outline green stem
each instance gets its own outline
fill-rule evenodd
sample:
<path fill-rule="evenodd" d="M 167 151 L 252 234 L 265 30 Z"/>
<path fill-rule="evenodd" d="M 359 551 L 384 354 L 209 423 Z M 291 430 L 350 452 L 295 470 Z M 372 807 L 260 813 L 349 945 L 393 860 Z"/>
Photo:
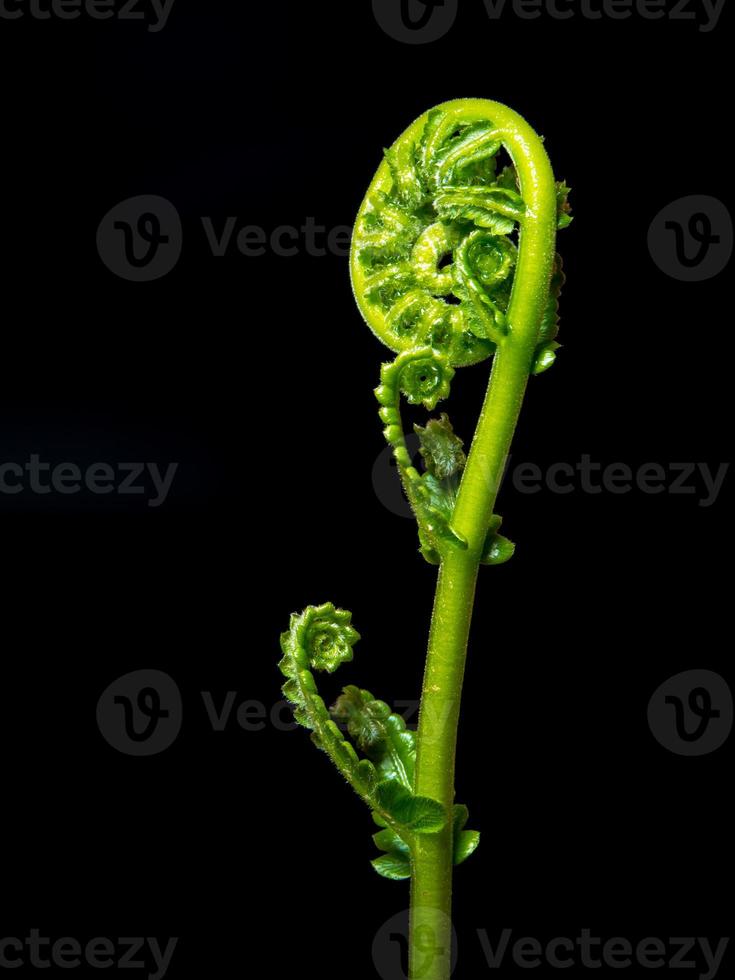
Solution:
<path fill-rule="evenodd" d="M 539 326 L 547 299 L 555 249 L 556 193 L 552 169 L 540 139 L 522 118 L 506 107 L 494 103 L 488 114 L 502 132 L 503 143 L 514 162 L 527 212 L 521 224 L 518 261 L 507 319 L 509 331 L 495 356 L 488 389 L 462 480 L 452 522 L 454 529 L 468 540 L 468 550 L 448 549 L 439 570 L 422 695 L 417 744 L 416 793 L 439 800 L 447 809 L 448 825 L 441 833 L 417 838 L 412 854 L 410 954 L 410 980 L 449 980 L 451 944 L 452 839 L 451 810 L 454 799 L 454 769 L 461 693 L 478 569 L 497 494 L 520 411 L 536 345 Z"/>

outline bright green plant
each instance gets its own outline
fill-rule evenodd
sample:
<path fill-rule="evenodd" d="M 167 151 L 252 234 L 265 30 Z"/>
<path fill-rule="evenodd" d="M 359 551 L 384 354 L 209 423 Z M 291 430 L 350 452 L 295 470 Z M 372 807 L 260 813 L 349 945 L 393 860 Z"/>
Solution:
<path fill-rule="evenodd" d="M 464 666 L 479 565 L 500 565 L 513 555 L 514 545 L 499 533 L 501 519 L 494 514 L 495 500 L 529 376 L 549 369 L 557 354 L 557 302 L 564 275 L 555 248 L 556 230 L 569 224 L 566 185 L 556 182 L 541 140 L 522 118 L 505 106 L 485 100 L 457 100 L 440 105 L 415 121 L 386 153 L 356 218 L 351 255 L 351 277 L 358 308 L 377 337 L 398 356 L 383 366 L 376 394 L 387 441 L 393 449 L 403 486 L 417 520 L 421 555 L 439 568 L 417 733 L 407 730 L 401 717 L 367 691 L 347 686 L 330 710 L 318 694 L 312 671 L 331 671 L 352 658 L 352 647 L 359 638 L 348 613 L 326 604 L 293 616 L 282 638 L 284 691 L 298 718 L 371 810 L 379 830 L 374 839 L 380 854 L 372 865 L 385 878 L 411 879 L 410 968 L 412 980 L 446 980 L 450 971 L 452 869 L 477 849 L 480 834 L 466 828 L 467 808 L 454 802 L 455 749 Z M 401 398 L 432 411 L 448 394 L 456 369 L 494 358 L 487 393 L 468 456 L 445 414 L 415 429 L 420 441 L 423 473 L 414 467 L 406 444 L 400 409 Z M 501 151 L 507 153 L 508 165 L 499 165 Z"/>

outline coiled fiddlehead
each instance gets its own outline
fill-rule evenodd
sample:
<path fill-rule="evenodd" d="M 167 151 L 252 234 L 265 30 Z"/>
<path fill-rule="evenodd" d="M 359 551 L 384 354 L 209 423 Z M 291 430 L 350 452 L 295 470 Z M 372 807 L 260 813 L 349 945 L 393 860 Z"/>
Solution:
<path fill-rule="evenodd" d="M 452 510 L 410 462 L 400 414 L 400 393 L 410 402 L 431 409 L 448 394 L 454 368 L 469 365 L 493 356 L 512 328 L 507 319 L 519 251 L 514 238 L 529 213 L 513 165 L 500 168 L 497 160 L 507 134 L 493 119 L 492 104 L 473 100 L 461 100 L 436 108 L 415 122 L 387 152 L 357 215 L 351 253 L 351 276 L 357 304 L 371 329 L 399 357 L 383 367 L 377 395 L 386 438 L 393 450 L 407 497 L 417 518 L 422 555 L 433 564 L 439 562 L 447 546 L 466 548 L 466 539 L 452 524 Z M 563 279 L 558 258 L 543 319 L 538 330 L 532 373 L 540 373 L 554 362 L 558 327 L 557 298 Z M 497 538 L 498 517 L 488 530 L 483 559 L 494 564 L 511 556 L 513 547 Z M 569 224 L 566 184 L 556 185 L 559 225 Z"/>
<path fill-rule="evenodd" d="M 396 353 L 428 346 L 443 354 L 453 367 L 469 365 L 491 357 L 507 331 L 506 319 L 518 249 L 511 238 L 527 214 L 513 166 L 498 168 L 498 153 L 503 148 L 504 132 L 491 118 L 492 110 L 478 100 L 461 100 L 436 108 L 415 122 L 387 152 L 359 211 L 352 240 L 351 271 L 355 297 L 366 322 L 383 343 Z M 561 223 L 568 223 L 565 185 L 559 185 Z M 539 337 L 548 344 L 554 337 Z"/>

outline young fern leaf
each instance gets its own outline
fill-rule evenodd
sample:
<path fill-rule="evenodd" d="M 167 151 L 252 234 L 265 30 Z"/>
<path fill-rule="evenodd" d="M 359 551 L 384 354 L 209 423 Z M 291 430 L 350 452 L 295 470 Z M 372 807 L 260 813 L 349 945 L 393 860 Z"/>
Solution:
<path fill-rule="evenodd" d="M 425 427 L 415 425 L 414 430 L 420 441 L 420 453 L 423 458 L 427 473 L 437 480 L 451 480 L 454 488 L 458 486 L 460 477 L 466 463 L 463 442 L 455 433 L 447 415 L 443 412 L 439 419 L 430 419 Z"/>
<path fill-rule="evenodd" d="M 420 440 L 420 453 L 423 458 L 426 471 L 420 478 L 424 488 L 428 493 L 433 512 L 441 515 L 447 523 L 451 520 L 466 460 L 462 441 L 454 432 L 448 417 L 444 412 L 439 419 L 431 419 L 424 428 L 415 424 L 414 429 Z M 515 545 L 498 533 L 503 520 L 495 514 L 490 523 L 481 559 L 483 564 L 502 564 L 513 556 Z M 437 564 L 441 558 L 435 551 L 432 556 Z"/>
<path fill-rule="evenodd" d="M 403 717 L 393 713 L 385 702 L 376 699 L 367 691 L 348 685 L 330 709 L 331 717 L 339 724 L 344 725 L 355 747 L 369 759 L 384 777 L 394 779 L 411 792 L 413 788 L 416 749 L 414 732 L 407 730 Z"/>
<path fill-rule="evenodd" d="M 416 733 L 407 730 L 404 719 L 391 711 L 386 703 L 376 699 L 369 692 L 350 685 L 345 688 L 330 711 L 332 718 L 344 726 L 357 749 L 375 766 L 380 780 L 376 789 L 376 797 L 383 810 L 391 814 L 395 825 L 389 825 L 380 809 L 376 808 L 373 816 L 378 825 L 389 829 L 393 835 L 401 840 L 401 850 L 407 853 L 412 841 L 411 833 L 435 833 L 447 823 L 444 811 L 436 801 L 415 796 L 413 791 L 416 753 Z"/>
<path fill-rule="evenodd" d="M 418 527 L 421 554 L 439 566 L 417 734 L 408 733 L 398 716 L 363 689 L 347 687 L 329 714 L 316 689 L 312 669 L 329 671 L 350 658 L 356 637 L 348 615 L 330 605 L 306 609 L 282 637 L 284 689 L 300 720 L 371 809 L 379 830 L 373 838 L 382 854 L 372 863 L 379 873 L 393 879 L 412 878 L 409 953 L 410 980 L 448 980 L 451 970 L 451 865 L 463 862 L 479 845 L 479 832 L 466 829 L 467 808 L 455 803 L 454 774 L 461 689 L 479 565 L 498 565 L 512 557 L 515 546 L 500 534 L 501 519 L 493 511 L 529 377 L 547 370 L 557 357 L 558 299 L 565 278 L 555 249 L 556 231 L 571 224 L 567 185 L 556 181 L 542 140 L 516 112 L 498 103 L 477 98 L 448 101 L 419 117 L 386 152 L 357 214 L 349 262 L 355 301 L 368 326 L 396 357 L 381 368 L 377 397 L 380 417 Z M 425 470 L 419 473 L 408 451 L 401 413 L 401 399 L 432 411 L 449 393 L 456 369 L 491 359 L 495 362 L 468 455 L 445 414 L 417 428 Z M 501 150 L 510 158 L 511 166 L 498 166 Z M 346 726 L 349 742 L 337 723 Z"/>
<path fill-rule="evenodd" d="M 443 812 L 435 801 L 418 798 L 413 795 L 416 752 L 416 734 L 408 729 L 402 716 L 393 713 L 385 702 L 375 699 L 371 693 L 353 686 L 347 686 L 330 710 L 331 718 L 346 730 L 356 749 L 374 764 L 381 779 L 378 789 L 378 797 L 385 808 L 406 827 L 414 832 L 434 832 L 434 828 L 440 829 L 444 822 Z M 411 836 L 390 827 L 380 813 L 374 812 L 374 819 L 383 829 L 372 837 L 378 848 L 386 853 L 371 863 L 381 876 L 397 880 L 410 877 Z M 467 832 L 463 839 L 456 836 L 458 863 L 469 855 L 479 842 L 477 832 Z M 453 820 L 456 828 L 459 814 L 463 814 L 463 822 L 457 832 L 461 831 L 467 819 L 467 807 L 456 805 L 453 810 Z"/>
<path fill-rule="evenodd" d="M 328 755 L 338 770 L 373 812 L 374 819 L 397 835 L 410 848 L 416 834 L 429 834 L 439 832 L 447 822 L 444 808 L 436 801 L 415 795 L 413 791 L 415 756 L 414 735 L 405 730 L 403 719 L 391 714 L 388 706 L 355 687 L 346 688 L 331 715 L 318 691 L 312 670 L 332 672 L 342 663 L 352 660 L 352 648 L 360 636 L 351 625 L 351 613 L 327 603 L 291 616 L 290 629 L 282 634 L 280 670 L 287 679 L 281 690 L 295 709 L 294 716 L 297 722 L 311 731 L 314 743 Z M 366 758 L 360 759 L 353 745 L 345 739 L 335 719 L 344 721 Z"/>
<path fill-rule="evenodd" d="M 422 555 L 431 563 L 438 563 L 441 550 L 440 542 L 462 549 L 466 547 L 465 539 L 451 527 L 447 513 L 413 464 L 406 443 L 400 408 L 400 395 L 404 394 L 410 404 L 421 404 L 432 410 L 440 399 L 447 396 L 454 371 L 443 355 L 430 348 L 419 348 L 414 351 L 402 352 L 393 363 L 383 365 L 381 371 L 381 385 L 374 391 L 381 407 L 378 414 L 385 425 L 384 434 L 393 451 L 406 494 L 418 521 Z"/>

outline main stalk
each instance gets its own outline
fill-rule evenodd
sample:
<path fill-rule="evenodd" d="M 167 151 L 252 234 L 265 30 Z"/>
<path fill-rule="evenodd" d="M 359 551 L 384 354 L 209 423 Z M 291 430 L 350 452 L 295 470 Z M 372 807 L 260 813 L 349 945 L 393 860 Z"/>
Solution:
<path fill-rule="evenodd" d="M 451 524 L 468 541 L 468 550 L 447 549 L 439 571 L 430 632 L 417 739 L 416 793 L 440 801 L 449 815 L 446 828 L 437 835 L 417 835 L 412 854 L 411 908 L 409 954 L 411 980 L 448 980 L 451 970 L 451 910 L 453 850 L 451 815 L 454 798 L 455 759 L 461 694 L 478 570 L 500 482 L 523 401 L 548 291 L 555 250 L 556 192 L 553 172 L 540 139 L 522 118 L 503 105 L 477 101 L 502 134 L 503 144 L 513 160 L 526 210 L 519 234 L 519 255 L 507 318 L 509 331 L 495 355 L 489 385 L 461 483 Z"/>

